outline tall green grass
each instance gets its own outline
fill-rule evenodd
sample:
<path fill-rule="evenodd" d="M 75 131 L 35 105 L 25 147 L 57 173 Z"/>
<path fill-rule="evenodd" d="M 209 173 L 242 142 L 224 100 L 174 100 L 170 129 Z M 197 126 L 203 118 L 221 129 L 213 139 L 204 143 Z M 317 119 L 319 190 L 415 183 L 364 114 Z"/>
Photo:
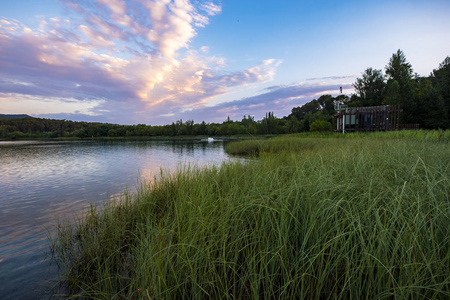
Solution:
<path fill-rule="evenodd" d="M 66 287 L 66 293 L 73 297 L 150 299 L 168 298 L 271 299 L 448 299 L 450 295 L 450 150 L 447 143 L 399 139 L 357 138 L 351 139 L 291 137 L 275 140 L 274 144 L 260 153 L 259 159 L 243 163 L 225 163 L 221 166 L 202 169 L 186 166 L 174 174 L 163 174 L 162 179 L 142 186 L 135 195 L 125 194 L 123 201 L 99 210 L 93 209 L 75 225 L 60 225 L 52 248 L 63 270 L 62 282 Z"/>
<path fill-rule="evenodd" d="M 281 151 L 293 151 L 297 152 L 302 150 L 315 148 L 320 142 L 315 139 L 328 139 L 332 138 L 337 139 L 380 139 L 413 140 L 425 142 L 429 142 L 450 143 L 450 130 L 404 130 L 402 131 L 374 132 L 356 132 L 343 134 L 341 133 L 330 133 L 332 132 L 320 133 L 310 132 L 284 136 L 276 138 L 260 140 L 245 140 L 240 142 L 232 143 L 227 145 L 227 151 L 232 154 L 241 155 L 258 155 L 262 152 L 266 152 L 273 153 Z M 308 143 L 304 143 L 303 139 L 309 139 Z"/>

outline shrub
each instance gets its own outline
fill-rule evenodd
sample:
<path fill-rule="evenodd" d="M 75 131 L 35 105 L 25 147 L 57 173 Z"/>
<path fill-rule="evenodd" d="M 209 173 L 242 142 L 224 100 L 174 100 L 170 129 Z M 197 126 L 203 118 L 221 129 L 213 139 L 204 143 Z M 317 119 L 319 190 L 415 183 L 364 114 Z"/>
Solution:
<path fill-rule="evenodd" d="M 315 120 L 310 126 L 310 131 L 319 132 L 321 132 L 332 131 L 332 127 L 331 123 L 323 120 Z"/>

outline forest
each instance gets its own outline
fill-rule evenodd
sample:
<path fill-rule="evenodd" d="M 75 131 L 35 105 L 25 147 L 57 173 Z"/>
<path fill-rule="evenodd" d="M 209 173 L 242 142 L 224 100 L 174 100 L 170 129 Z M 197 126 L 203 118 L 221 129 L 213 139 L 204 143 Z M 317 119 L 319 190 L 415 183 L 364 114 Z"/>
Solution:
<path fill-rule="evenodd" d="M 156 126 L 143 124 L 133 125 L 123 125 L 104 123 L 81 122 L 27 117 L 23 118 L 0 118 L 0 138 L 5 139 L 38 138 L 70 138 L 168 136 L 166 137 L 203 135 L 212 136 L 280 134 L 314 131 L 332 131 L 335 127 L 335 105 L 339 102 L 351 107 L 385 105 L 399 105 L 402 110 L 401 119 L 401 124 L 418 124 L 421 129 L 450 129 L 450 57 L 446 57 L 440 65 L 430 73 L 429 77 L 422 77 L 415 73 L 412 66 L 407 60 L 404 52 L 400 49 L 392 55 L 387 64 L 384 71 L 368 67 L 362 74 L 362 78 L 357 78 L 354 84 L 355 93 L 350 95 L 340 95 L 336 97 L 325 95 L 292 109 L 290 115 L 279 118 L 275 116 L 273 112 L 268 112 L 262 120 L 255 121 L 253 116 L 245 116 L 239 121 L 232 120 L 228 117 L 223 123 L 196 123 L 192 120 L 179 120 L 168 125 Z"/>

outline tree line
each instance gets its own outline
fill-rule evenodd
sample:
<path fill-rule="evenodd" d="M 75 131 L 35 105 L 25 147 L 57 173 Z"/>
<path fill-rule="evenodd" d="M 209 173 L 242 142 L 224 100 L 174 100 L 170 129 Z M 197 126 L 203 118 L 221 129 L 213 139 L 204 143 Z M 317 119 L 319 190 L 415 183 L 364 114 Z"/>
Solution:
<path fill-rule="evenodd" d="M 179 120 L 169 125 L 158 126 L 154 126 L 142 124 L 134 125 L 123 125 L 104 123 L 76 122 L 65 120 L 59 120 L 36 118 L 15 118 L 17 119 L 3 118 L 0 119 L 0 138 L 12 139 L 29 138 L 70 138 L 74 137 L 79 138 L 104 137 L 143 137 L 148 136 L 152 137 L 163 136 L 173 137 L 176 136 L 194 136 L 198 135 L 213 136 L 241 135 L 250 134 L 259 135 L 288 133 L 292 131 L 289 127 L 290 123 L 286 120 L 276 118 L 272 112 L 266 114 L 266 117 L 259 121 L 255 121 L 253 116 L 244 116 L 241 121 L 234 121 L 229 118 L 222 123 L 196 123 L 192 120 L 183 121 Z"/>
<path fill-rule="evenodd" d="M 253 135 L 279 134 L 292 133 L 314 130 L 314 124 L 308 124 L 308 118 L 298 117 L 302 120 L 298 120 L 295 116 L 280 118 L 275 117 L 273 112 L 268 112 L 262 120 L 257 121 L 250 115 L 244 117 L 239 121 L 233 121 L 228 117 L 223 123 L 196 123 L 192 120 L 183 121 L 179 120 L 169 125 L 155 126 L 142 124 L 132 125 L 123 125 L 104 123 L 80 122 L 65 120 L 59 120 L 27 117 L 29 118 L 0 118 L 0 138 L 9 139 L 40 138 L 74 138 L 119 137 L 152 137 L 165 136 L 169 137 L 182 136 L 195 136 L 199 135 L 210 136 Z M 329 126 L 322 128 L 316 128 L 316 130 L 331 130 L 331 115 L 323 113 L 323 117 L 317 117 L 322 113 L 320 108 L 317 113 L 312 117 L 317 119 L 324 120 Z M 323 99 L 326 96 L 322 96 L 319 100 Z M 314 123 L 320 123 L 319 120 Z"/>
<path fill-rule="evenodd" d="M 396 53 L 393 54 L 385 68 L 385 72 L 368 67 L 363 73 L 361 78 L 357 78 L 353 86 L 356 92 L 350 96 L 342 95 L 335 97 L 324 95 L 307 103 L 300 107 L 293 108 L 287 119 L 299 122 L 296 128 L 300 131 L 310 131 L 330 130 L 336 126 L 336 120 L 332 117 L 335 112 L 334 107 L 339 102 L 350 107 L 357 107 L 387 105 L 399 105 L 402 110 L 400 117 L 400 124 L 418 124 L 421 129 L 450 129 L 450 57 L 446 57 L 443 62 L 426 77 L 421 77 L 413 72 L 413 68 L 400 48 Z"/>
<path fill-rule="evenodd" d="M 357 79 L 353 86 L 356 92 L 347 102 L 348 105 L 353 106 L 398 105 L 403 110 L 400 122 L 406 124 L 419 124 L 420 128 L 433 129 L 450 129 L 450 57 L 446 57 L 443 62 L 426 77 L 421 77 L 413 73 L 413 69 L 411 65 L 407 60 L 405 54 L 400 49 L 393 54 L 385 68 L 385 74 L 380 70 L 368 68 L 363 72 L 362 77 Z"/>
<path fill-rule="evenodd" d="M 102 137 L 184 136 L 206 135 L 208 136 L 280 134 L 313 131 L 332 131 L 335 126 L 336 120 L 332 116 L 336 113 L 335 107 L 338 102 L 352 107 L 363 106 L 390 105 L 399 105 L 403 111 L 401 115 L 401 124 L 419 124 L 421 128 L 432 129 L 450 129 L 450 58 L 448 57 L 427 77 L 421 77 L 413 73 L 413 69 L 402 50 L 393 54 L 385 68 L 385 72 L 371 68 L 367 68 L 354 84 L 355 93 L 350 96 L 342 95 L 335 97 L 331 95 L 323 95 L 301 106 L 292 108 L 291 113 L 287 116 L 280 118 L 275 117 L 273 112 L 268 112 L 262 120 L 257 121 L 251 116 L 245 116 L 239 121 L 234 121 L 229 118 L 221 123 L 196 123 L 192 120 L 179 120 L 168 125 L 156 126 L 142 124 L 134 125 L 123 125 L 103 123 L 81 122 L 36 118 L 0 118 L 0 138 L 12 139 L 19 138 L 44 138 L 75 137 L 79 138 Z"/>

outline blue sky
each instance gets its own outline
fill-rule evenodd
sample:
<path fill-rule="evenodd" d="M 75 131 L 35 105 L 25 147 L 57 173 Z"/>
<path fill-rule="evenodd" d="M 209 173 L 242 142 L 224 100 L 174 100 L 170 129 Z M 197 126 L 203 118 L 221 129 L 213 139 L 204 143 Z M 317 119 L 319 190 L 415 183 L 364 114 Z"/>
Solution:
<path fill-rule="evenodd" d="M 222 123 L 227 117 L 238 121 L 245 115 L 252 115 L 258 120 L 271 110 L 278 118 L 288 115 L 293 107 L 299 106 L 326 93 L 337 95 L 341 85 L 347 95 L 353 93 L 352 84 L 366 68 L 384 69 L 392 54 L 400 48 L 419 75 L 426 76 L 450 54 L 450 1 L 419 1 L 283 1 L 225 0 L 219 1 L 169 0 L 18 0 L 12 1 L 0 0 L 0 113 L 24 113 L 39 117 L 130 124 L 144 123 L 154 125 L 168 124 L 179 119 Z"/>

